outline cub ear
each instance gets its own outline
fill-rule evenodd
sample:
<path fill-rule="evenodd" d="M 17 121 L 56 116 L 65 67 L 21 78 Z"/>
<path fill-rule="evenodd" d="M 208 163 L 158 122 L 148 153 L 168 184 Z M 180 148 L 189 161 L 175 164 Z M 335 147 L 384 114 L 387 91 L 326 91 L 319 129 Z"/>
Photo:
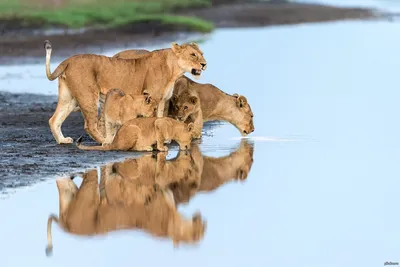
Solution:
<path fill-rule="evenodd" d="M 172 102 L 177 102 L 178 98 L 179 97 L 175 94 L 173 94 L 171 98 Z"/>
<path fill-rule="evenodd" d="M 243 108 L 241 107 L 245 106 L 246 103 L 247 105 L 247 99 L 243 96 L 239 96 L 236 101 L 238 107 Z"/>
<path fill-rule="evenodd" d="M 232 95 L 233 97 L 238 98 L 240 96 L 236 93 Z"/>
<path fill-rule="evenodd" d="M 194 123 L 190 122 L 187 126 L 188 131 L 191 132 L 194 128 Z"/>
<path fill-rule="evenodd" d="M 190 102 L 194 105 L 196 105 L 198 101 L 198 98 L 195 96 L 190 96 L 189 101 L 190 99 Z"/>
<path fill-rule="evenodd" d="M 149 93 L 147 89 L 144 89 L 142 93 L 144 95 L 149 95 Z"/>
<path fill-rule="evenodd" d="M 150 95 L 147 95 L 145 101 L 146 104 L 150 104 L 152 99 Z"/>
<path fill-rule="evenodd" d="M 181 51 L 181 46 L 175 42 L 173 42 L 171 47 L 173 52 L 176 54 L 180 53 Z"/>

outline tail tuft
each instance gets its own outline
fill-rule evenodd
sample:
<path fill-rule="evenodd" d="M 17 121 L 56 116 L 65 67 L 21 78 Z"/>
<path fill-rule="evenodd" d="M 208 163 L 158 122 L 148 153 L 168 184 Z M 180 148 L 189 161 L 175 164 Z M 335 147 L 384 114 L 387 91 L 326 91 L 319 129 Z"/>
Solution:
<path fill-rule="evenodd" d="M 79 137 L 76 141 L 76 146 L 79 146 L 81 144 L 83 137 L 83 135 Z"/>
<path fill-rule="evenodd" d="M 51 50 L 52 48 L 51 44 L 49 40 L 45 40 L 44 43 L 44 48 L 47 52 L 47 50 Z"/>
<path fill-rule="evenodd" d="M 46 248 L 46 251 L 45 249 L 46 255 L 47 257 L 51 257 L 53 252 L 53 246 L 52 245 L 48 245 Z"/>

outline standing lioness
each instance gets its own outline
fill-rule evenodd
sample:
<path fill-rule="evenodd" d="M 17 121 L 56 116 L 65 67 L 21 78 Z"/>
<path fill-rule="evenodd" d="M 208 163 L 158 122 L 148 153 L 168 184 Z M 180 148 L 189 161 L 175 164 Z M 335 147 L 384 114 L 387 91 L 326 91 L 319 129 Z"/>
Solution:
<path fill-rule="evenodd" d="M 52 48 L 50 42 L 46 40 L 44 44 L 46 52 L 46 74 L 48 79 L 52 81 L 58 77 L 59 83 L 58 101 L 56 111 L 49 121 L 50 128 L 57 143 L 73 143 L 72 138 L 63 136 L 61 129 L 61 125 L 71 112 L 79 106 L 85 121 L 85 129 L 94 140 L 100 143 L 104 143 L 104 136 L 98 131 L 97 122 L 97 107 L 100 93 L 106 95 L 111 88 L 118 88 L 126 94 L 141 94 L 144 87 L 158 103 L 157 116 L 162 118 L 166 102 L 171 96 L 175 81 L 186 72 L 190 72 L 197 79 L 206 68 L 206 62 L 200 49 L 195 43 L 180 45 L 172 43 L 172 48 L 155 50 L 137 59 L 122 59 L 90 54 L 75 55 L 65 60 L 51 74 L 50 67 L 50 61 Z"/>

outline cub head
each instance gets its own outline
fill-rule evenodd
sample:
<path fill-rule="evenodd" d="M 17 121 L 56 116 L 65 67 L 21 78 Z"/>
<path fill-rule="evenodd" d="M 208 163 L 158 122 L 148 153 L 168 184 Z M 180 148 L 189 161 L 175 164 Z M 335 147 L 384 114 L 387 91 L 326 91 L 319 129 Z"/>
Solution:
<path fill-rule="evenodd" d="M 237 95 L 239 94 L 235 94 L 233 95 L 235 103 L 231 111 L 232 117 L 233 115 L 232 121 L 236 128 L 240 131 L 242 136 L 245 136 L 249 134 L 255 130 L 253 122 L 253 113 L 250 106 L 247 101 L 246 97 L 242 96 Z"/>
<path fill-rule="evenodd" d="M 179 45 L 173 41 L 172 46 L 172 50 L 175 55 L 178 59 L 178 64 L 182 71 L 191 73 L 195 79 L 199 79 L 201 74 L 206 68 L 207 63 L 204 57 L 203 58 L 203 53 L 200 49 L 196 43 L 194 43 Z"/>
<path fill-rule="evenodd" d="M 147 90 L 144 90 L 142 95 L 136 96 L 135 97 L 135 107 L 138 111 L 138 116 L 141 117 L 152 117 L 156 115 L 157 109 L 157 103 L 151 96 L 148 92 Z"/>
<path fill-rule="evenodd" d="M 173 94 L 172 100 L 172 104 L 174 109 L 174 113 L 175 119 L 176 119 L 182 122 L 186 121 L 188 117 L 194 113 L 199 107 L 199 98 L 196 96 L 190 94 L 186 92 L 179 95 L 180 96 L 174 95 Z"/>
<path fill-rule="evenodd" d="M 174 128 L 176 132 L 175 134 L 176 136 L 176 140 L 180 147 L 180 150 L 187 150 L 191 148 L 191 144 L 193 136 L 194 124 L 192 123 L 187 124 L 183 123 L 181 123 L 181 127 L 178 127 Z"/>

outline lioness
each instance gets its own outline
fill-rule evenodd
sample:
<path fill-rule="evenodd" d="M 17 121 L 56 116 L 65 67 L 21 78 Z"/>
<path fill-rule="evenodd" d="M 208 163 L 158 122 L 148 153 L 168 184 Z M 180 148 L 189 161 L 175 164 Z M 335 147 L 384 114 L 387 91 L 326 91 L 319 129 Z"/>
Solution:
<path fill-rule="evenodd" d="M 201 138 L 203 123 L 203 119 L 200 101 L 196 91 L 187 86 L 187 80 L 179 78 L 176 82 L 174 88 L 173 96 L 170 100 L 169 110 L 168 115 L 181 121 L 187 123 L 193 122 L 194 126 L 194 131 L 193 138 Z"/>
<path fill-rule="evenodd" d="M 246 179 L 251 169 L 253 162 L 253 154 L 254 150 L 253 147 L 247 140 L 243 139 L 240 144 L 239 148 L 237 150 L 226 156 L 220 157 L 211 157 L 203 155 L 198 151 L 199 155 L 195 158 L 202 157 L 201 163 L 203 167 L 202 170 L 200 184 L 177 182 L 169 184 L 168 187 L 172 191 L 176 205 L 187 203 L 198 193 L 203 192 L 209 193 L 217 189 L 227 183 L 237 180 L 242 181 Z M 197 162 L 201 162 L 198 159 Z"/>
<path fill-rule="evenodd" d="M 203 163 L 203 169 L 199 191 L 204 191 L 208 192 L 214 190 L 220 186 L 225 183 L 233 180 L 237 180 L 242 181 L 246 179 L 251 169 L 253 162 L 253 157 L 254 149 L 253 145 L 249 143 L 246 139 L 241 139 L 240 145 L 238 149 L 227 156 L 217 158 L 213 157 L 203 156 L 204 165 Z"/>
<path fill-rule="evenodd" d="M 185 150 L 189 149 L 191 144 L 193 131 L 193 123 L 186 124 L 167 117 L 163 117 L 159 118 L 155 117 L 149 118 L 137 118 L 129 121 L 122 125 L 117 132 L 112 142 L 103 146 L 87 146 L 81 145 L 82 135 L 77 141 L 77 148 L 84 150 L 104 150 L 102 151 L 111 150 L 152 151 L 156 149 L 160 151 L 168 151 L 168 147 L 164 145 L 165 140 L 174 140 L 178 143 L 181 150 Z"/>
<path fill-rule="evenodd" d="M 97 169 L 87 171 L 83 176 L 83 180 L 79 189 L 70 177 L 56 180 L 59 196 L 59 218 L 53 214 L 49 216 L 47 227 L 47 233 L 48 245 L 46 251 L 48 255 L 52 252 L 53 245 L 52 243 L 51 226 L 53 219 L 65 231 L 74 234 L 88 236 L 104 234 L 112 231 L 126 229 L 142 229 L 154 236 L 170 238 L 176 246 L 180 242 L 195 243 L 203 238 L 206 226 L 199 213 L 194 214 L 191 219 L 185 219 L 177 211 L 171 192 L 167 189 L 163 189 L 153 186 L 149 186 L 148 190 L 143 191 L 141 187 L 146 187 L 132 182 L 116 177 L 111 173 L 105 176 L 105 191 L 103 195 L 99 195 Z M 149 191 L 151 196 L 151 202 L 147 200 Z M 124 195 L 119 193 L 121 189 L 125 191 Z M 108 200 L 107 195 L 113 196 Z"/>
<path fill-rule="evenodd" d="M 158 103 L 157 117 L 162 117 L 165 109 L 165 102 L 171 97 L 175 81 L 186 72 L 190 72 L 197 79 L 206 68 L 206 60 L 196 43 L 181 45 L 172 42 L 172 48 L 156 50 L 146 54 L 142 58 L 132 59 L 109 58 L 105 56 L 89 54 L 76 55 L 64 60 L 51 74 L 50 67 L 50 61 L 52 49 L 50 41 L 46 40 L 44 46 L 46 53 L 46 77 L 51 81 L 58 77 L 59 85 L 57 109 L 49 121 L 50 129 L 58 144 L 73 142 L 72 138 L 64 136 L 61 130 L 61 125 L 71 112 L 80 108 L 85 121 L 85 129 L 96 142 L 103 143 L 104 139 L 97 126 L 97 107 L 100 92 L 105 95 L 111 88 L 118 88 L 127 94 L 141 94 L 145 87 Z"/>
<path fill-rule="evenodd" d="M 247 101 L 246 97 L 235 94 L 231 96 L 211 84 L 203 84 L 197 83 L 185 76 L 181 76 L 175 83 L 182 91 L 182 86 L 186 86 L 191 89 L 195 91 L 200 101 L 202 113 L 203 122 L 217 120 L 227 121 L 235 126 L 240 132 L 243 137 L 254 131 L 253 114 L 250 106 Z M 147 53 L 152 53 L 152 52 L 145 50 L 125 50 L 113 56 L 115 57 L 127 59 L 140 58 L 145 56 L 147 51 Z M 184 113 L 187 116 L 191 115 L 188 108 Z"/>
<path fill-rule="evenodd" d="M 105 121 L 105 142 L 102 144 L 107 144 L 111 143 L 114 137 L 116 132 L 120 127 L 121 125 L 130 120 L 139 117 L 151 117 L 156 115 L 156 111 L 157 105 L 156 101 L 152 99 L 150 95 L 145 91 L 143 95 L 127 95 L 119 89 L 111 89 L 107 94 L 105 100 L 104 107 L 102 110 L 103 114 L 100 116 L 103 116 Z"/>

